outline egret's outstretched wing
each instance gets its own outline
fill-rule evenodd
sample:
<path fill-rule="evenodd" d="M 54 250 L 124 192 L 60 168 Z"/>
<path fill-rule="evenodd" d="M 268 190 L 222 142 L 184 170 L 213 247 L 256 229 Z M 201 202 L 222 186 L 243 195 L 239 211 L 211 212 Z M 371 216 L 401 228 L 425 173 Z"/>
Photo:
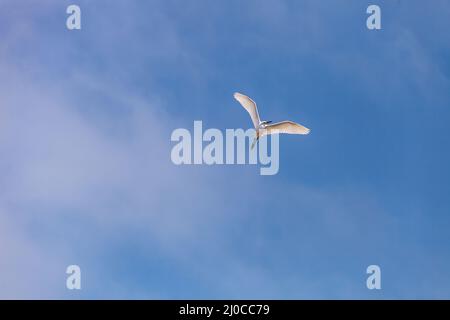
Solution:
<path fill-rule="evenodd" d="M 309 134 L 310 131 L 311 130 L 301 125 L 291 121 L 283 121 L 276 123 L 267 125 L 265 129 L 266 130 L 261 130 L 261 134 L 264 135 L 274 134 L 278 133 L 293 134 L 300 134 L 304 135 Z"/>
<path fill-rule="evenodd" d="M 256 104 L 254 101 L 247 96 L 239 93 L 234 93 L 234 97 L 247 111 L 250 115 L 254 126 L 256 130 L 259 126 L 260 120 Z"/>

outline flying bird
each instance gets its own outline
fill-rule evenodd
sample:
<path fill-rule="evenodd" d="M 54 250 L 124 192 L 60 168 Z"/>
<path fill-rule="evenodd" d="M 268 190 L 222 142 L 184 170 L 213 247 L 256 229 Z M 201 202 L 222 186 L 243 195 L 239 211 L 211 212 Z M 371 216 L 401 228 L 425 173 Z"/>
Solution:
<path fill-rule="evenodd" d="M 276 123 L 272 123 L 272 121 L 261 121 L 259 115 L 256 103 L 251 99 L 247 96 L 240 93 L 235 93 L 234 97 L 247 111 L 249 113 L 256 131 L 256 136 L 252 144 L 251 149 L 253 149 L 255 145 L 259 138 L 265 135 L 275 134 L 279 133 L 294 134 L 308 135 L 311 130 L 301 125 L 291 121 L 283 121 Z"/>

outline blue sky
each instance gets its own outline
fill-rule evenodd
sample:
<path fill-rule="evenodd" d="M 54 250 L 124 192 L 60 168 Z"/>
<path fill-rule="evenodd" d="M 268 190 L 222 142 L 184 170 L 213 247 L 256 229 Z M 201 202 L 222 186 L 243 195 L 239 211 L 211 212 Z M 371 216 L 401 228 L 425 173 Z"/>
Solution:
<path fill-rule="evenodd" d="M 373 299 L 408 298 L 450 298 L 450 169 L 448 124 L 450 99 L 450 4 L 446 1 L 274 1 L 121 1 L 0 0 L 0 212 L 0 298 L 173 298 Z M 237 90 L 255 98 L 263 118 L 276 120 L 293 119 L 313 129 L 308 137 L 280 136 L 280 172 L 274 176 L 260 176 L 256 166 L 174 166 L 170 160 L 171 131 L 180 127 L 192 128 L 194 120 L 202 120 L 205 127 L 224 129 L 249 127 L 249 117 L 231 96 Z M 68 31 L 65 26 L 67 5 L 77 3 L 82 9 L 82 31 Z M 67 265 L 78 264 L 82 271 L 82 291 L 68 291 L 65 287 Z M 369 31 L 366 27 L 367 5 L 379 4 L 382 11 L 382 31 Z M 382 291 L 366 289 L 366 268 L 375 263 L 382 269 Z"/>

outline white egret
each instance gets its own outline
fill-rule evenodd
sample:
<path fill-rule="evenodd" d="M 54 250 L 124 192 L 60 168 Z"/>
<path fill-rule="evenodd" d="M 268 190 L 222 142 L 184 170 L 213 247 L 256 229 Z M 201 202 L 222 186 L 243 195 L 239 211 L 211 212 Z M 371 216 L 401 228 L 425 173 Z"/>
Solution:
<path fill-rule="evenodd" d="M 279 133 L 294 134 L 308 135 L 311 130 L 301 125 L 291 121 L 283 121 L 276 123 L 272 123 L 272 121 L 261 121 L 259 115 L 256 103 L 251 99 L 247 96 L 240 93 L 235 93 L 234 97 L 247 111 L 249 113 L 256 131 L 256 136 L 252 144 L 251 149 L 253 149 L 255 145 L 259 138 L 265 135 L 275 134 Z"/>

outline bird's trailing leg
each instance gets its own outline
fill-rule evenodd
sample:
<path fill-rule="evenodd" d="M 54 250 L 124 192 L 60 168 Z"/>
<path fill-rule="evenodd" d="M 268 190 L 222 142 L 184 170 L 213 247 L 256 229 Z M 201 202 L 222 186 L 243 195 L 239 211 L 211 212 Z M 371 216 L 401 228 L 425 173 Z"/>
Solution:
<path fill-rule="evenodd" d="M 255 146 L 257 142 L 259 137 L 257 136 L 256 136 L 253 141 L 251 147 L 251 149 L 252 151 Z"/>

